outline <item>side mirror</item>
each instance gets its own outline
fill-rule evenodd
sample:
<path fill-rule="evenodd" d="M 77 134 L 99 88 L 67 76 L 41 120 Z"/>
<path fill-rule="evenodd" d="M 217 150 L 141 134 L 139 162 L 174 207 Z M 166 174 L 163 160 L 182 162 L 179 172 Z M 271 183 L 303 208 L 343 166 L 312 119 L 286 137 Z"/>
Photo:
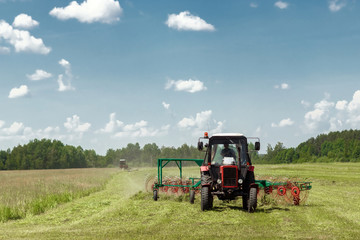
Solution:
<path fill-rule="evenodd" d="M 255 150 L 258 151 L 260 150 L 260 142 L 255 142 Z"/>
<path fill-rule="evenodd" d="M 200 142 L 199 140 L 197 147 L 198 150 L 201 151 L 203 150 L 203 142 Z"/>

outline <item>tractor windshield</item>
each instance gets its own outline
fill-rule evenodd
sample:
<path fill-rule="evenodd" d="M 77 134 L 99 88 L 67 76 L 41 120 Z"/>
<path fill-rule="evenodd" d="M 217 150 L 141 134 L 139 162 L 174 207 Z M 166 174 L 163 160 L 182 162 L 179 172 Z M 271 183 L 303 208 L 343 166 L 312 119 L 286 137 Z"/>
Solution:
<path fill-rule="evenodd" d="M 226 165 L 230 164 L 237 165 L 239 164 L 239 161 L 243 166 L 248 160 L 247 161 L 246 147 L 241 143 L 235 144 L 237 143 L 216 143 L 211 146 L 211 164 L 214 165 Z M 233 158 L 233 163 L 232 161 Z"/>

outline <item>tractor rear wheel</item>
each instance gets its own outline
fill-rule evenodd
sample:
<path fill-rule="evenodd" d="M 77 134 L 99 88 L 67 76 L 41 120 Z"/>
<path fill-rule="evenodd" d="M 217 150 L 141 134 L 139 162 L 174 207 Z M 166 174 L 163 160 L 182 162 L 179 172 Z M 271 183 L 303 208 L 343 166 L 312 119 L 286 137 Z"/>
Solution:
<path fill-rule="evenodd" d="M 212 206 L 212 197 L 210 191 L 210 187 L 208 186 L 203 186 L 201 189 L 201 209 L 202 211 L 209 210 Z"/>
<path fill-rule="evenodd" d="M 257 188 L 252 187 L 252 189 L 251 187 L 249 193 L 248 206 L 248 212 L 254 212 L 257 206 Z"/>
<path fill-rule="evenodd" d="M 190 203 L 193 204 L 194 204 L 195 196 L 195 190 L 190 190 Z"/>
<path fill-rule="evenodd" d="M 154 201 L 157 201 L 158 199 L 158 191 L 156 188 L 153 192 L 153 197 Z"/>

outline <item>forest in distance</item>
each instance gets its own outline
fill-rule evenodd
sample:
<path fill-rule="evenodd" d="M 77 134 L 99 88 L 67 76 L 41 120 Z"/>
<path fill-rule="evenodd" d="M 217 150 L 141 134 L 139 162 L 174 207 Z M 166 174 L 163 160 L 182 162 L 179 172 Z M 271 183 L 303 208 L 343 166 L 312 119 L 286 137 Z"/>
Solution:
<path fill-rule="evenodd" d="M 85 150 L 79 146 L 64 145 L 60 140 L 40 139 L 42 140 L 35 139 L 26 144 L 17 146 L 12 149 L 0 150 L 0 170 L 52 169 L 106 167 L 110 167 L 117 166 L 120 159 L 126 159 L 130 167 L 145 167 L 156 166 L 156 160 L 159 158 L 189 158 L 202 159 L 205 153 L 198 151 L 196 147 L 185 144 L 179 147 L 160 147 L 153 143 L 146 144 L 142 147 L 137 143 L 130 143 L 125 147 L 118 149 L 109 149 L 104 156 L 98 154 L 93 150 Z M 274 147 L 268 145 L 265 154 L 259 154 L 255 151 L 251 151 L 252 164 L 271 164 L 292 163 L 315 162 L 360 162 L 360 130 L 345 130 L 340 132 L 333 132 L 319 135 L 315 138 L 311 138 L 294 148 L 286 148 L 282 143 L 278 142 Z M 250 142 L 249 149 L 255 148 Z"/>

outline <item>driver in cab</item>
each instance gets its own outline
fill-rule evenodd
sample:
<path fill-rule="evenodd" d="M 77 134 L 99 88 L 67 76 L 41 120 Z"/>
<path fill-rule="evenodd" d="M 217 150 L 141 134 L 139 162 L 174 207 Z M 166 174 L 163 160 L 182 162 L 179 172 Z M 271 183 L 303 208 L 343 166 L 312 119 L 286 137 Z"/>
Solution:
<path fill-rule="evenodd" d="M 230 148 L 229 149 L 229 144 L 227 143 L 224 144 L 224 149 L 221 150 L 221 156 L 224 157 L 232 157 L 232 158 L 236 159 L 236 155 L 234 150 Z"/>

